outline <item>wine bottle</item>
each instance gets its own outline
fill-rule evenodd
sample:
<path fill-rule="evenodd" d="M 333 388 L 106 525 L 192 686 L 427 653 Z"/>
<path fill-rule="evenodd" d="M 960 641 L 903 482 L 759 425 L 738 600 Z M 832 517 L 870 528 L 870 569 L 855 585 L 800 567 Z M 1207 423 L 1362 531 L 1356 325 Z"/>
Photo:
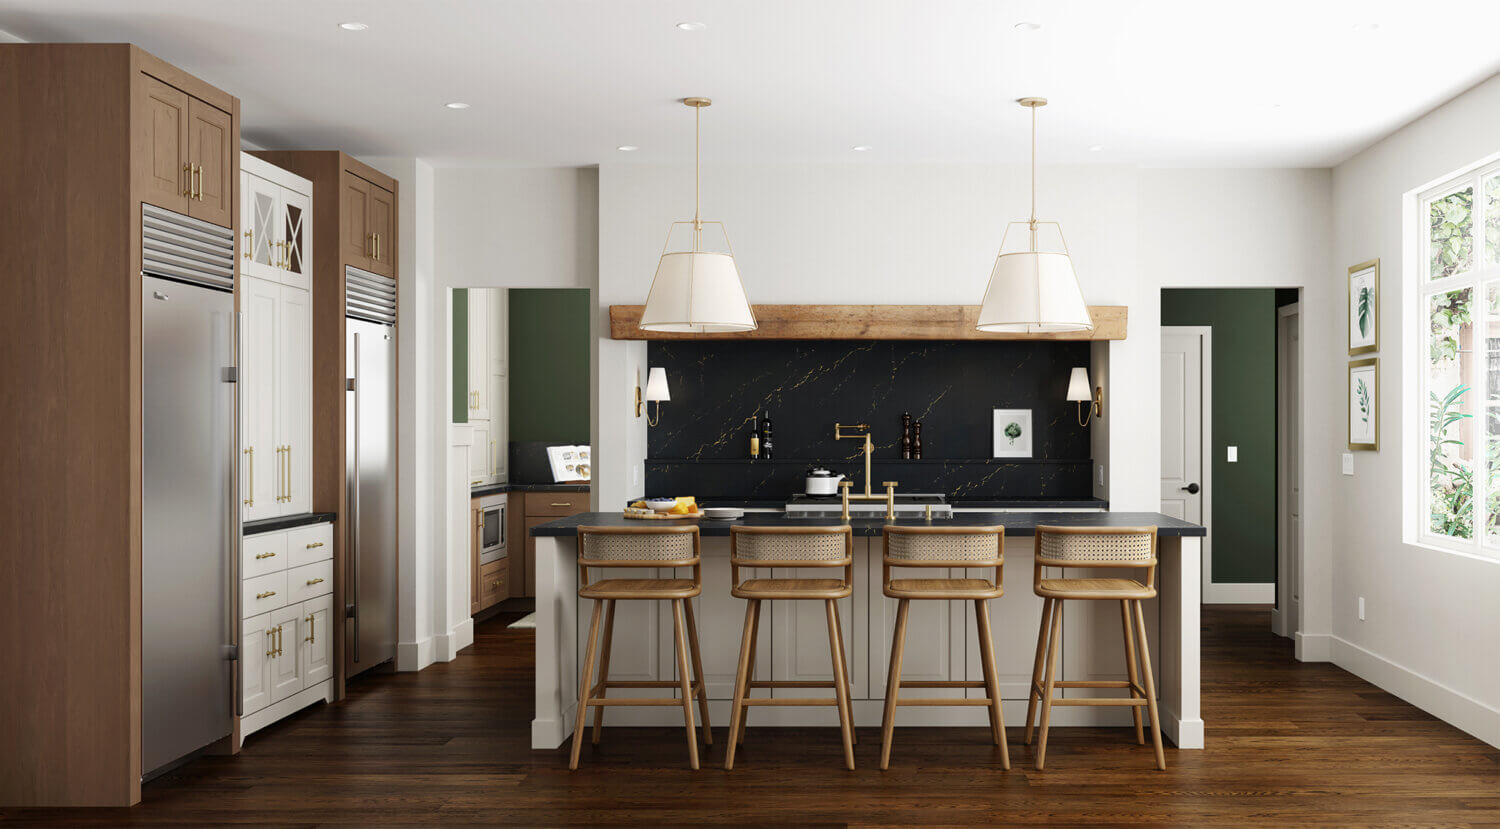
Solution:
<path fill-rule="evenodd" d="M 752 421 L 751 433 L 749 440 L 749 456 L 752 460 L 758 459 L 761 451 L 760 440 L 760 434 L 758 428 L 759 419 L 756 416 Z"/>

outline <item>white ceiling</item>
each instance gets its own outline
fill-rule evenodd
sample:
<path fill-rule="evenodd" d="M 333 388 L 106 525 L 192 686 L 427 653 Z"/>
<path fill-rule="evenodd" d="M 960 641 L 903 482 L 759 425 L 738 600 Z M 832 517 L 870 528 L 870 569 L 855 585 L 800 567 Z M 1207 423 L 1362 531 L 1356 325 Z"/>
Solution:
<path fill-rule="evenodd" d="M 245 138 L 266 147 L 341 148 L 357 154 L 419 156 L 442 166 L 542 166 L 686 160 L 692 149 L 692 115 L 675 100 L 695 94 L 716 100 L 704 115 L 705 161 L 840 162 L 1023 162 L 1027 155 L 1027 115 L 1012 99 L 1041 94 L 1054 102 L 1041 111 L 1042 163 L 1135 163 L 1163 166 L 1330 166 L 1500 69 L 1500 3 L 1495 0 L 1261 0 L 1237 3 L 1192 0 L 467 0 L 0 0 L 0 28 L 28 41 L 131 41 L 241 97 Z M 703 21 L 705 31 L 683 32 L 674 23 Z M 366 22 L 368 31 L 346 32 L 337 23 Z M 1021 20 L 1042 24 L 1034 33 L 1015 30 Z M 469 110 L 447 110 L 448 101 L 469 102 Z"/>

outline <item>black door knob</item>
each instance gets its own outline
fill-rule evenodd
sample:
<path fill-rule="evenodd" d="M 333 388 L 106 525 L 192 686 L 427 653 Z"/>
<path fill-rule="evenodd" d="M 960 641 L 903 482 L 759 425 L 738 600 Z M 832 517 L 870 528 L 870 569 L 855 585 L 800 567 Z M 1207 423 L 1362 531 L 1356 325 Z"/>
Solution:
<path fill-rule="evenodd" d="M 1200 490 L 1199 484 L 1195 483 L 1191 483 L 1186 486 L 1179 488 L 1191 494 L 1197 494 Z"/>

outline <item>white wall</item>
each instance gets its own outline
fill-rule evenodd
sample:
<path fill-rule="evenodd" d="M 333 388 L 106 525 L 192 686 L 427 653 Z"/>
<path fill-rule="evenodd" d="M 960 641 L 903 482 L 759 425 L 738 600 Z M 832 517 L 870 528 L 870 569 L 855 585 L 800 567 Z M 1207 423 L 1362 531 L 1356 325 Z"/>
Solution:
<path fill-rule="evenodd" d="M 1380 451 L 1355 453 L 1355 476 L 1332 476 L 1331 597 L 1332 658 L 1336 663 L 1402 696 L 1495 745 L 1500 743 L 1500 563 L 1403 543 L 1402 453 L 1424 424 L 1411 422 L 1403 401 L 1419 393 L 1414 378 L 1405 376 L 1402 359 L 1420 332 L 1403 329 L 1405 268 L 1403 220 L 1403 195 L 1500 151 L 1500 79 L 1497 75 L 1338 166 L 1333 172 L 1334 255 L 1326 280 L 1342 300 L 1347 266 L 1374 258 L 1381 259 L 1380 312 Z M 1328 383 L 1309 398 L 1309 407 L 1327 411 L 1325 449 L 1313 456 L 1313 463 L 1334 467 L 1344 442 L 1345 322 L 1341 303 L 1308 320 L 1327 329 L 1335 339 L 1320 349 L 1309 342 L 1304 354 Z M 1361 595 L 1366 599 L 1366 622 L 1357 621 L 1356 602 Z M 1418 466 L 1405 474 L 1421 477 L 1423 470 Z"/>

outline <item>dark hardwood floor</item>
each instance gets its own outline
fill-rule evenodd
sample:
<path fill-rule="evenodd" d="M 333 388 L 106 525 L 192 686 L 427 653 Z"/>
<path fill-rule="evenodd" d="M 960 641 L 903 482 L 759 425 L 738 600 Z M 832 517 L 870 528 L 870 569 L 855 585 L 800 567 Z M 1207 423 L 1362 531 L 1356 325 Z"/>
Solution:
<path fill-rule="evenodd" d="M 754 730 L 730 774 L 721 769 L 723 723 L 699 773 L 688 771 L 680 729 L 608 729 L 599 749 L 586 749 L 580 771 L 566 771 L 566 751 L 530 751 L 532 631 L 505 628 L 518 614 L 502 614 L 478 625 L 475 645 L 457 661 L 418 673 L 387 675 L 352 685 L 346 703 L 312 708 L 251 738 L 240 757 L 204 758 L 144 787 L 142 803 L 131 810 L 0 810 L 0 821 L 18 825 L 246 825 L 291 826 L 422 824 L 764 824 L 885 825 L 997 823 L 1235 825 L 1500 825 L 1500 752 L 1329 664 L 1297 664 L 1290 643 L 1270 635 L 1264 609 L 1204 608 L 1203 711 L 1208 727 L 1206 751 L 1168 752 L 1169 771 L 1154 771 L 1150 749 L 1134 745 L 1124 728 L 1054 730 L 1045 773 L 1030 769 L 1031 750 L 1019 745 L 1020 728 L 1010 728 L 1014 770 L 1002 772 L 984 729 L 901 729 L 889 772 L 878 771 L 879 730 L 861 729 L 856 772 L 843 771 L 836 729 L 806 735 L 794 729 Z"/>

